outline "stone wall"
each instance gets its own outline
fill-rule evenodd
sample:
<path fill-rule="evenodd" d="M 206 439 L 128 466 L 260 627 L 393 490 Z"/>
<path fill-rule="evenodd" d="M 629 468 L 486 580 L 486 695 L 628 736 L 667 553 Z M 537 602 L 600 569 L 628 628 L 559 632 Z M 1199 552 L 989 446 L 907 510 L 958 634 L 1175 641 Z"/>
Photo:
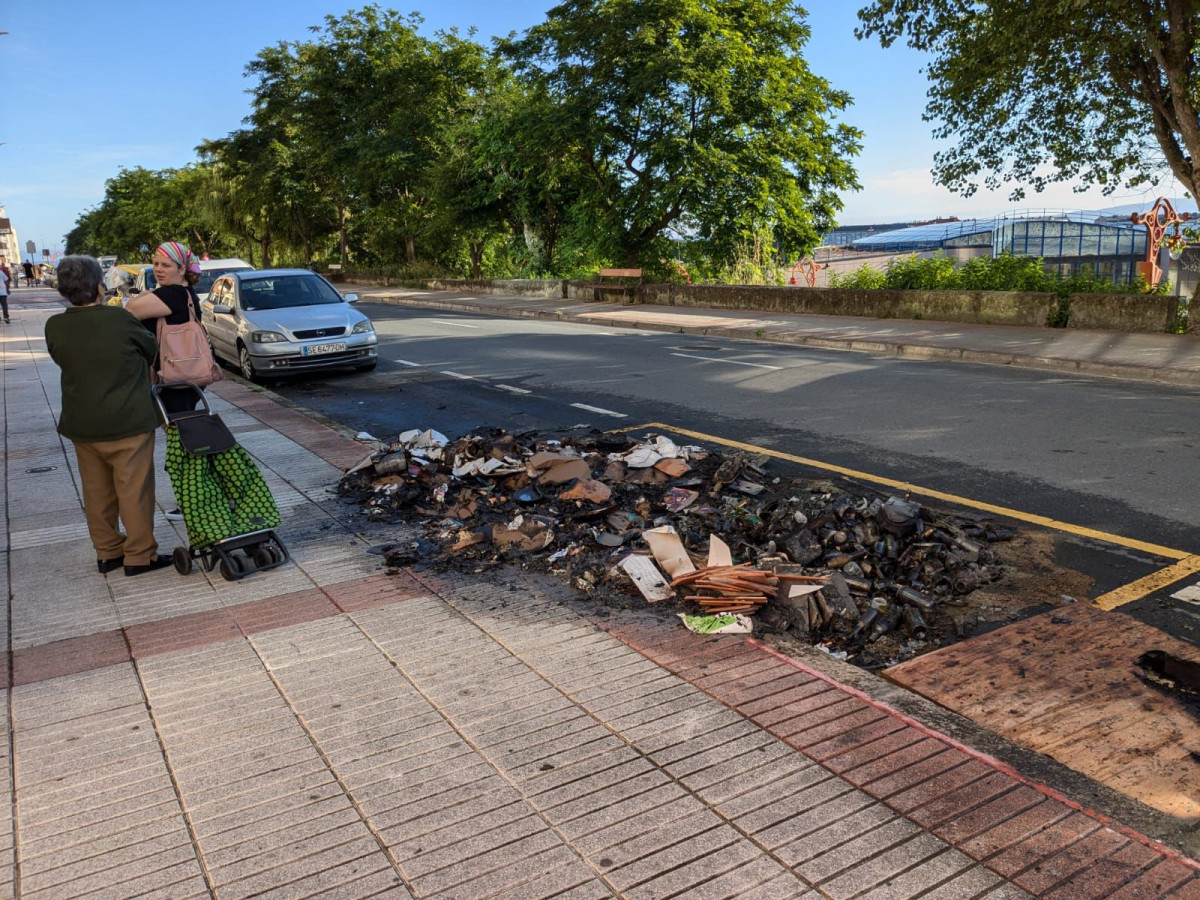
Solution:
<path fill-rule="evenodd" d="M 974 324 L 1044 327 L 1058 314 L 1059 296 L 1047 293 L 982 291 L 925 291 L 857 290 L 826 288 L 714 285 L 643 285 L 638 292 L 639 303 L 732 309 L 755 309 L 784 313 L 857 316 L 873 318 L 923 319 Z M 1176 298 L 1145 295 L 1078 294 L 1071 296 L 1068 327 L 1134 332 L 1160 333 L 1169 329 L 1175 318 Z"/>
<path fill-rule="evenodd" d="M 429 289 L 468 293 L 511 295 L 548 299 L 566 299 L 565 282 L 557 279 L 507 279 L 485 280 L 453 279 L 432 279 L 424 282 Z"/>

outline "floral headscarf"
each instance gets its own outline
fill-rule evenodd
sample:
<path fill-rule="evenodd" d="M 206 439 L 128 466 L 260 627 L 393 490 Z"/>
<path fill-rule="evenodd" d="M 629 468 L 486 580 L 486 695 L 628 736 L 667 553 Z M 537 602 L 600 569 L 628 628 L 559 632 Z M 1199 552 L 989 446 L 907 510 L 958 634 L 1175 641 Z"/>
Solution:
<path fill-rule="evenodd" d="M 199 261 L 186 245 L 179 242 L 171 241 L 159 245 L 155 252 L 162 254 L 186 271 L 196 273 L 201 271 Z"/>

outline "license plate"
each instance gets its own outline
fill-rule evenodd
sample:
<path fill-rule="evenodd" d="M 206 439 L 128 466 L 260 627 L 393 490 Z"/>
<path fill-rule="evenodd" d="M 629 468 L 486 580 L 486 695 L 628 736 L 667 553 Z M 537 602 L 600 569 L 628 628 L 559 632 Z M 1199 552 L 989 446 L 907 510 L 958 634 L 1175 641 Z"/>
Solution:
<path fill-rule="evenodd" d="M 302 356 L 313 356 L 326 354 L 346 351 L 348 345 L 344 342 L 336 342 L 317 345 L 309 345 L 302 347 Z"/>

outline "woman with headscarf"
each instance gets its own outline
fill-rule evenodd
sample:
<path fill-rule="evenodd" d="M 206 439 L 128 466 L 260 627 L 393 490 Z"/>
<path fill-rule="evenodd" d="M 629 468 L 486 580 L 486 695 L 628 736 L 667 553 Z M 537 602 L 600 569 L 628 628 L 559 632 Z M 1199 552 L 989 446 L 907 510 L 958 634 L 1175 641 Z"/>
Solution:
<path fill-rule="evenodd" d="M 158 320 L 163 319 L 167 325 L 183 324 L 189 320 L 188 303 L 192 304 L 196 319 L 200 319 L 199 299 L 193 287 L 200 279 L 201 272 L 198 260 L 186 245 L 173 241 L 161 244 L 155 251 L 152 265 L 157 287 L 152 291 L 146 291 L 129 299 L 126 309 L 142 322 L 151 334 L 156 334 Z M 199 401 L 194 391 L 185 388 L 160 390 L 160 398 L 167 414 L 194 410 Z M 166 517 L 171 520 L 182 520 L 182 515 L 177 507 L 166 511 Z"/>

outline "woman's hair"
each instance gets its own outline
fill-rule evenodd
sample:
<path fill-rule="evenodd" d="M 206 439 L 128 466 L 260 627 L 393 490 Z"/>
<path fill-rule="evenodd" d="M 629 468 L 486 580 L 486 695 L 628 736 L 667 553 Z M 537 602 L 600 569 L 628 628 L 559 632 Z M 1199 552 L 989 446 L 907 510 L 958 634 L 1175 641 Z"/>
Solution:
<path fill-rule="evenodd" d="M 89 304 L 98 300 L 98 291 L 103 281 L 103 274 L 100 264 L 95 258 L 85 255 L 67 255 L 60 261 L 57 271 L 57 291 L 75 307 Z"/>

